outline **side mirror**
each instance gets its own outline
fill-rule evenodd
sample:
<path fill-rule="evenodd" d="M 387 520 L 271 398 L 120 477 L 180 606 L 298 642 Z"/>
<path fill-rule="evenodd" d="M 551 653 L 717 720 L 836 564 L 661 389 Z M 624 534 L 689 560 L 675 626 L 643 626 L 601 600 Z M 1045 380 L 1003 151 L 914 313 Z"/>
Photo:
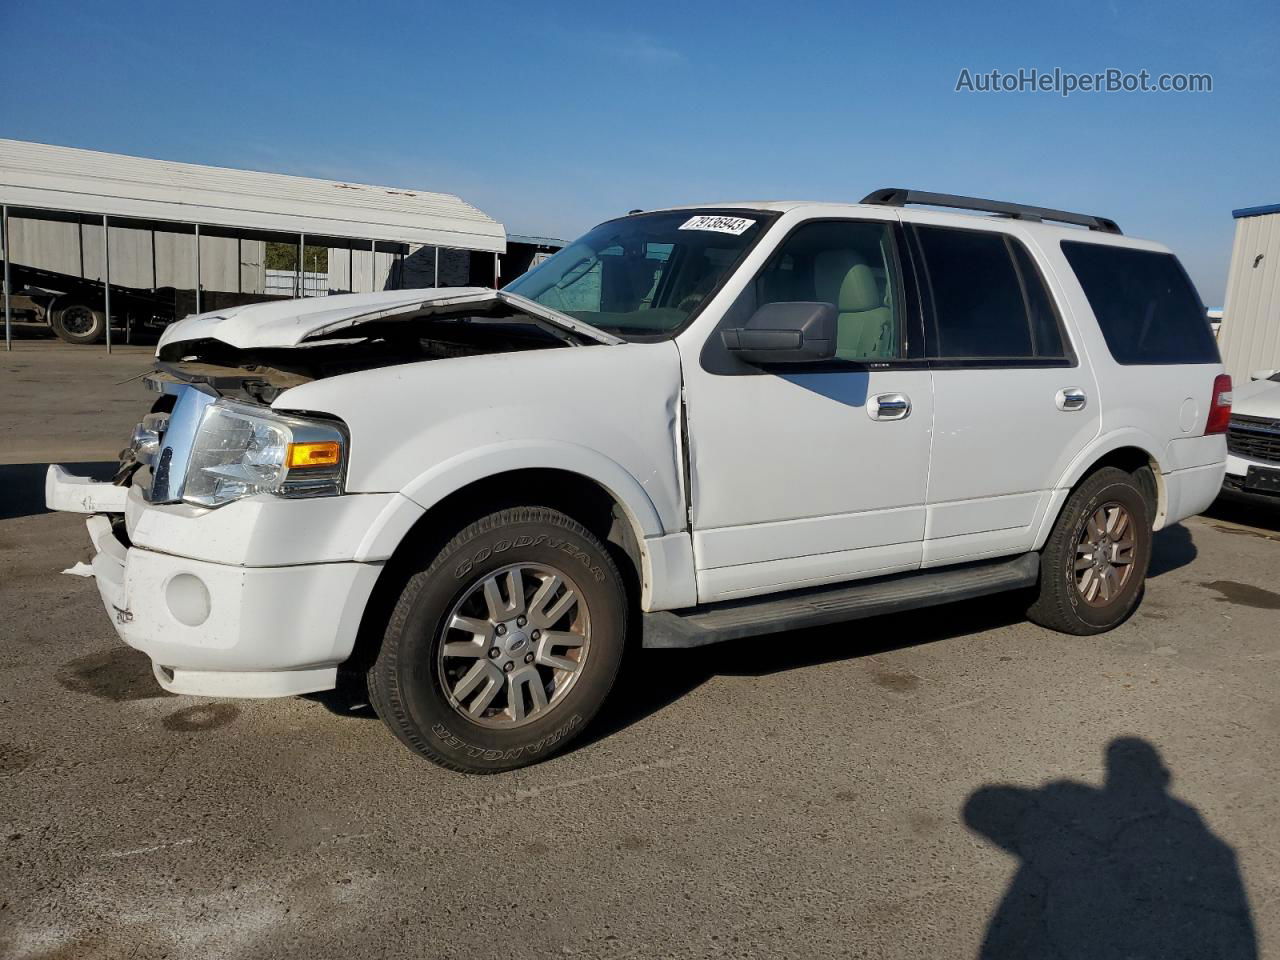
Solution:
<path fill-rule="evenodd" d="M 1275 376 L 1278 370 L 1273 369 L 1264 369 L 1251 372 L 1250 377 L 1252 381 L 1268 380 Z"/>
<path fill-rule="evenodd" d="M 753 314 L 744 327 L 722 330 L 722 339 L 725 346 L 734 356 L 746 363 L 763 366 L 778 363 L 801 363 L 825 360 L 834 357 L 836 349 L 837 312 L 833 304 L 817 302 L 777 302 L 763 305 Z"/>

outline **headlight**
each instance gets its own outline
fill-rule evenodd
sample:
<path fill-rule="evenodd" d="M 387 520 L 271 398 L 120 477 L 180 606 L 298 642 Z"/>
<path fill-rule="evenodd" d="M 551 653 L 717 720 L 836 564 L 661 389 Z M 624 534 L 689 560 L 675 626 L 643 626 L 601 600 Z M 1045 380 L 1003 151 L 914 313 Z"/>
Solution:
<path fill-rule="evenodd" d="M 211 508 L 261 492 L 289 498 L 341 494 L 347 435 L 340 424 L 281 415 L 250 405 L 221 400 L 207 405 L 196 434 L 181 499 Z"/>

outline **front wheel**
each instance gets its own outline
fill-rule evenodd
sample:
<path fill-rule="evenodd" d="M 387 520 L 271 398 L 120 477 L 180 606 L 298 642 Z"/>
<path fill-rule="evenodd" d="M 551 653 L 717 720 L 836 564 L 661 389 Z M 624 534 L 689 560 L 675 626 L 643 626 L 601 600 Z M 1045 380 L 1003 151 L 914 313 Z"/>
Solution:
<path fill-rule="evenodd" d="M 584 729 L 603 703 L 617 675 L 626 641 L 627 595 L 622 578 L 607 549 L 584 527 L 560 512 L 539 506 L 502 510 L 467 526 L 408 580 L 389 621 L 378 658 L 369 672 L 370 703 L 392 732 L 412 750 L 445 767 L 465 772 L 492 773 L 528 765 L 560 751 Z"/>
<path fill-rule="evenodd" d="M 1090 635 L 1108 631 L 1125 620 L 1139 602 L 1152 552 L 1152 524 L 1149 501 L 1136 476 L 1123 470 L 1107 466 L 1087 477 L 1068 498 L 1042 551 L 1039 594 L 1028 611 L 1029 618 L 1043 626 L 1074 635 Z"/>

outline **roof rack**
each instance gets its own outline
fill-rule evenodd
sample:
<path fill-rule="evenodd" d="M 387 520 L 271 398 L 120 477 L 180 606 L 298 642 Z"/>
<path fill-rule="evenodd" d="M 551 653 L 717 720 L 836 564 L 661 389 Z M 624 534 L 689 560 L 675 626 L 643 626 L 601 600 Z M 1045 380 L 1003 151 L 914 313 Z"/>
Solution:
<path fill-rule="evenodd" d="M 897 188 L 883 188 L 868 194 L 861 202 L 865 204 L 896 206 L 915 204 L 971 210 L 1003 215 L 1016 219 L 1036 221 L 1051 221 L 1086 227 L 1091 230 L 1115 234 L 1123 233 L 1115 221 L 1107 218 L 1052 209 L 978 198 Z"/>

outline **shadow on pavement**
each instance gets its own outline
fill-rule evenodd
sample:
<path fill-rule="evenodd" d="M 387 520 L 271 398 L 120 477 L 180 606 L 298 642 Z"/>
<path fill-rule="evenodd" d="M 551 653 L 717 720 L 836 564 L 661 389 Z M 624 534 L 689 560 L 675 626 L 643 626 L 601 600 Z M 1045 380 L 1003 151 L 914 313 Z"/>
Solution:
<path fill-rule="evenodd" d="M 1266 502 L 1243 501 L 1219 497 L 1202 516 L 1270 531 L 1280 531 L 1280 497 L 1275 498 L 1276 502 L 1274 506 Z"/>
<path fill-rule="evenodd" d="M 862 657 L 917 645 L 979 633 L 1021 621 L 1025 611 L 1025 596 L 1008 594 L 915 611 L 784 633 L 739 640 L 688 650 L 635 650 L 629 654 L 614 689 L 600 714 L 569 750 L 575 750 L 617 733 L 685 696 L 714 676 L 761 676 L 835 661 Z M 876 681 L 890 686 L 896 677 L 882 677 Z"/>
<path fill-rule="evenodd" d="M 48 463 L 0 464 L 0 519 L 10 519 L 48 512 L 45 507 L 44 484 Z M 118 467 L 117 461 L 94 461 L 62 464 L 73 474 L 89 476 L 97 480 L 110 480 Z"/>
<path fill-rule="evenodd" d="M 1211 831 L 1195 808 L 1168 793 L 1171 776 L 1154 745 L 1143 739 L 1126 737 L 1113 740 L 1106 749 L 1106 781 L 1101 788 L 1064 779 L 1035 789 L 990 784 L 972 793 L 962 811 L 968 828 L 1020 860 L 1016 874 L 990 921 L 979 954 L 980 958 L 1078 958 L 1092 960 L 1189 957 L 1257 958 L 1257 942 L 1252 915 L 1234 849 Z"/>
<path fill-rule="evenodd" d="M 1148 571 L 1148 578 L 1155 578 L 1190 564 L 1196 557 L 1198 552 L 1192 540 L 1191 534 L 1184 525 L 1178 523 L 1167 527 L 1154 534 L 1152 557 Z"/>
<path fill-rule="evenodd" d="M 613 693 L 600 714 L 571 750 L 613 734 L 678 700 L 716 674 L 758 676 L 984 632 L 1025 620 L 1026 595 L 1012 593 L 906 613 L 686 650 L 638 650 L 629 656 Z M 1156 534 L 1149 576 L 1154 578 L 1190 564 L 1198 554 L 1188 530 L 1179 523 Z"/>

